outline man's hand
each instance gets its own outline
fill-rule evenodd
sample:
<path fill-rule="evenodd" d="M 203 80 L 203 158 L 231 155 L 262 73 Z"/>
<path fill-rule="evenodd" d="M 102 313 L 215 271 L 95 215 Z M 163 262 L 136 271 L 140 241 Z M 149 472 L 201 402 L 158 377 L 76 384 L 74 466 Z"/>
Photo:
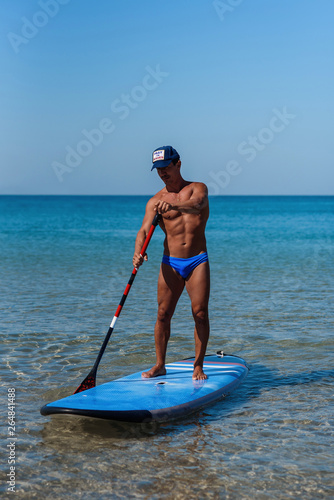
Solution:
<path fill-rule="evenodd" d="M 143 263 L 144 259 L 146 262 L 148 259 L 148 257 L 146 253 L 145 252 L 144 257 L 137 253 L 135 253 L 133 257 L 133 263 L 134 267 L 138 269 Z"/>
<path fill-rule="evenodd" d="M 159 200 L 155 205 L 155 211 L 160 214 L 163 214 L 171 210 L 173 210 L 173 206 L 169 203 L 168 202 Z"/>

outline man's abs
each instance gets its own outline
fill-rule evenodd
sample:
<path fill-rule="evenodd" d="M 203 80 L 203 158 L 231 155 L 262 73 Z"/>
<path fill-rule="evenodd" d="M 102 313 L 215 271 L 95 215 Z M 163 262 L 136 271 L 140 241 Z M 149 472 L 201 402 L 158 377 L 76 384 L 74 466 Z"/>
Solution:
<path fill-rule="evenodd" d="M 164 254 L 174 257 L 181 258 L 187 258 L 192 257 L 206 251 L 205 227 L 207 218 L 203 218 L 201 215 L 185 214 L 180 214 L 178 217 L 174 217 L 170 219 L 164 216 L 163 220 L 164 224 L 164 229 L 166 236 L 164 244 Z"/>

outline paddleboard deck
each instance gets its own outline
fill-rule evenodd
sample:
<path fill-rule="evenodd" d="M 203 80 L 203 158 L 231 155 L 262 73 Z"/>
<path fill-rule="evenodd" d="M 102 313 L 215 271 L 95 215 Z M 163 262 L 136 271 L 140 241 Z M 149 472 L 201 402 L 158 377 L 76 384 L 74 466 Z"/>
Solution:
<path fill-rule="evenodd" d="M 119 421 L 132 422 L 166 421 L 184 416 L 202 407 L 221 399 L 236 389 L 249 372 L 246 362 L 242 358 L 232 355 L 225 355 L 219 350 L 217 354 L 205 356 L 203 368 L 208 378 L 202 381 L 192 380 L 194 357 L 175 362 L 166 365 L 166 375 L 148 379 L 142 378 L 141 372 L 135 373 L 45 405 L 40 410 L 42 415 L 46 416 L 55 414 L 78 415 Z"/>

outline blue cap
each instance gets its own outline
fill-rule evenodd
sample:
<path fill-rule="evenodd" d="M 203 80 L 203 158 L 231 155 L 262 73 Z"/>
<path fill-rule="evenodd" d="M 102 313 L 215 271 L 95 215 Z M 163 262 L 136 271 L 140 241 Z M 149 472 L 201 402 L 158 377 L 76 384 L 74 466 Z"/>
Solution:
<path fill-rule="evenodd" d="M 165 146 L 158 148 L 153 151 L 152 158 L 153 165 L 151 171 L 155 168 L 164 168 L 168 166 L 172 160 L 179 160 L 180 157 L 177 151 L 171 146 Z"/>

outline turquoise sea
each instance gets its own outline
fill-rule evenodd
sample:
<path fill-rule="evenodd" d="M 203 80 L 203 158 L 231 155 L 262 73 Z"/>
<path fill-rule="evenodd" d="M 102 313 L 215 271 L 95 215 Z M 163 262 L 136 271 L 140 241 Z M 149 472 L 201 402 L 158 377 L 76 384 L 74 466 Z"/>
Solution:
<path fill-rule="evenodd" d="M 15 474 L 15 498 L 22 499 L 251 499 L 328 499 L 334 496 L 333 422 L 334 408 L 333 384 L 334 278 L 334 197 L 211 197 L 207 237 L 212 279 L 210 305 L 211 333 L 208 354 L 220 349 L 246 358 L 251 370 L 244 383 L 227 398 L 179 421 L 160 424 L 124 424 L 78 417 L 42 417 L 39 411 L 44 404 L 72 393 L 91 369 L 131 273 L 134 243 L 148 197 L 104 196 L 1 196 L 0 204 L 0 283 L 2 434 L 2 498 L 11 498 L 7 474 Z M 153 334 L 156 311 L 156 284 L 162 252 L 163 233 L 157 228 L 149 247 L 149 261 L 140 269 L 98 370 L 98 384 L 150 367 L 155 361 Z M 167 362 L 191 356 L 194 349 L 192 319 L 187 295 L 182 295 L 174 318 Z M 9 435 L 8 412 L 15 421 L 14 437 Z M 8 393 L 15 396 L 15 408 L 8 411 Z M 9 459 L 14 460 L 15 469 L 10 470 Z"/>

